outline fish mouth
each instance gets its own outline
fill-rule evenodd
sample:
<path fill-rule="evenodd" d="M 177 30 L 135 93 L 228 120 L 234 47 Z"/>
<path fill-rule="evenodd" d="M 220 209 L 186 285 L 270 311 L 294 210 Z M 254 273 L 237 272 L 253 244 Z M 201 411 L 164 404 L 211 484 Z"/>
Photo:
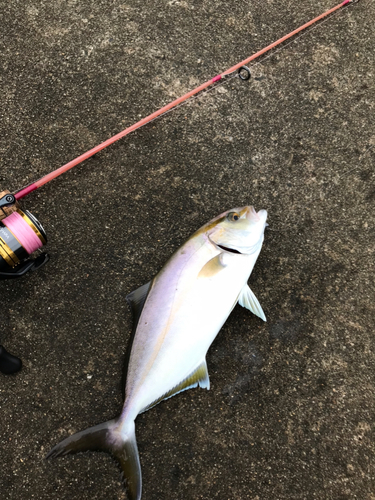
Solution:
<path fill-rule="evenodd" d="M 265 222 L 267 218 L 267 211 L 263 209 L 262 209 L 257 212 L 254 207 L 255 206 L 248 206 L 247 208 L 246 206 L 244 212 L 241 213 L 241 215 L 245 215 L 246 218 L 251 221 L 255 222 L 259 222 L 262 220 Z"/>
<path fill-rule="evenodd" d="M 242 253 L 236 249 L 231 248 L 221 245 L 216 244 L 216 246 L 223 250 L 231 253 L 238 254 L 242 255 Z"/>
<path fill-rule="evenodd" d="M 229 247 L 222 245 L 219 244 L 213 241 L 209 235 L 208 238 L 208 239 L 215 247 L 230 253 L 242 255 L 242 252 L 234 248 Z"/>

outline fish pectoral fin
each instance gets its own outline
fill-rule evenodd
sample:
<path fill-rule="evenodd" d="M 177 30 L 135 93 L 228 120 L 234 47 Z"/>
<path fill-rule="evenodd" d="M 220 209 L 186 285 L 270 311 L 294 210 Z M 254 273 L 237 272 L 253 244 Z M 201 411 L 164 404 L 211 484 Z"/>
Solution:
<path fill-rule="evenodd" d="M 226 260 L 226 256 L 223 252 L 214 257 L 206 263 L 198 274 L 198 278 L 210 278 L 214 276 L 227 266 L 228 264 Z"/>
<path fill-rule="evenodd" d="M 266 321 L 266 318 L 262 308 L 258 300 L 247 284 L 246 284 L 241 291 L 238 299 L 238 303 L 243 307 L 247 308 L 249 310 L 264 321 Z"/>
<path fill-rule="evenodd" d="M 143 409 L 140 413 L 142 413 L 150 409 L 156 405 L 163 400 L 170 398 L 175 395 L 188 389 L 193 388 L 200 387 L 209 390 L 210 386 L 209 376 L 207 368 L 206 360 L 204 359 L 202 363 L 187 377 L 169 391 L 164 394 L 159 398 Z"/>
<path fill-rule="evenodd" d="M 134 319 L 134 329 L 136 328 L 140 316 L 142 311 L 150 289 L 152 285 L 152 280 L 150 282 L 140 287 L 132 292 L 126 296 L 126 300 L 131 307 L 133 313 Z"/>

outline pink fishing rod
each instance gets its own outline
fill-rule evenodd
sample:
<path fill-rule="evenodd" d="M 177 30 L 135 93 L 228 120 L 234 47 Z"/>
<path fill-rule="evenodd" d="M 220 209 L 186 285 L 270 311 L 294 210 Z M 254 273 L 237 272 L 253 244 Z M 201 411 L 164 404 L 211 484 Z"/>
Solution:
<path fill-rule="evenodd" d="M 103 149 L 136 130 L 190 98 L 223 78 L 233 72 L 239 70 L 244 66 L 307 28 L 345 6 L 352 3 L 356 3 L 360 0 L 344 0 L 344 1 L 308 22 L 244 60 L 192 90 L 129 127 L 83 154 L 33 183 L 22 189 L 14 195 L 18 201 L 30 193 L 94 155 Z"/>

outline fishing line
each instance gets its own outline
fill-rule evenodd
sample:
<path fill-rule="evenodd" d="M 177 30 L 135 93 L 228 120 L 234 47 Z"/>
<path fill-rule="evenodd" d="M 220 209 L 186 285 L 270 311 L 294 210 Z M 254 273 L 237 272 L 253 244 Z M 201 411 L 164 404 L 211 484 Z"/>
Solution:
<path fill-rule="evenodd" d="M 177 105 L 177 106 L 154 118 L 147 123 L 151 123 L 160 118 L 164 117 L 168 114 L 186 105 L 186 106 L 193 103 L 198 99 L 203 98 L 209 93 L 221 87 L 230 83 L 232 79 L 239 78 L 244 81 L 250 80 L 251 74 L 249 68 L 244 65 L 237 71 L 239 72 L 232 75 L 228 74 L 224 80 L 214 83 L 211 88 L 203 91 L 197 95 L 191 97 L 187 100 Z M 252 64 L 248 67 L 253 68 L 259 65 L 263 65 L 265 61 L 272 57 L 289 46 L 295 43 L 315 29 L 319 28 L 323 24 L 332 20 L 333 17 L 343 14 L 342 10 L 333 13 L 328 17 L 319 21 L 304 32 L 294 36 L 292 40 L 286 43 L 282 43 L 280 47 L 271 49 L 269 54 L 265 56 L 259 61 Z M 248 76 L 244 77 L 241 70 L 248 72 Z M 355 0 L 347 5 L 349 6 L 360 1 L 359 0 Z"/>
<path fill-rule="evenodd" d="M 12 233 L 29 255 L 38 249 L 41 248 L 46 241 L 40 233 L 35 225 L 33 225 L 32 220 L 20 211 L 18 211 L 3 220 L 3 225 Z"/>
<path fill-rule="evenodd" d="M 286 43 L 282 43 L 280 47 L 271 49 L 269 54 L 264 56 L 261 60 L 254 63 L 249 66 L 251 69 L 259 65 L 263 65 L 265 61 L 274 56 L 279 52 L 298 41 L 303 37 L 309 34 L 314 30 L 320 27 L 325 23 L 332 20 L 336 16 L 343 14 L 342 10 L 338 11 L 334 12 L 329 16 L 319 21 L 314 25 L 304 31 L 304 32 L 294 36 L 292 40 Z M 196 100 L 207 95 L 210 92 L 217 89 L 218 87 L 226 85 L 234 78 L 239 78 L 245 81 L 250 78 L 241 78 L 241 74 L 239 71 L 237 74 L 231 75 L 227 75 L 226 79 L 220 82 L 215 84 L 207 90 L 203 91 L 198 95 L 194 96 L 156 118 L 154 118 L 151 122 L 185 105 L 190 104 Z M 360 1 L 358 0 L 354 0 L 348 3 L 348 7 Z M 241 67 L 246 70 L 246 66 L 245 65 Z"/>
<path fill-rule="evenodd" d="M 248 67 L 243 66 L 237 71 L 239 72 L 232 75 L 227 75 L 226 78 L 219 82 L 215 82 L 209 89 L 205 90 L 200 93 L 177 105 L 177 106 L 154 118 L 149 123 L 151 123 L 160 118 L 164 117 L 168 114 L 186 105 L 192 104 L 197 100 L 205 97 L 208 93 L 218 89 L 220 87 L 231 83 L 231 80 L 235 78 L 239 78 L 244 81 L 249 80 L 251 76 L 251 74 Z M 319 21 L 314 25 L 304 31 L 304 32 L 294 36 L 292 40 L 286 43 L 282 43 L 280 47 L 271 49 L 269 54 L 264 56 L 261 60 L 254 63 L 249 66 L 250 68 L 254 68 L 259 65 L 264 65 L 264 62 L 289 46 L 295 43 L 315 29 L 319 28 L 323 24 L 332 20 L 333 17 L 343 14 L 343 10 L 338 10 L 327 17 Z M 349 6 L 359 2 L 359 0 L 355 0 L 347 5 Z M 247 77 L 243 77 L 242 70 L 248 73 Z"/>
<path fill-rule="evenodd" d="M 374 144 L 370 144 L 366 150 L 360 157 L 358 161 L 358 164 L 353 168 L 343 173 L 343 175 L 339 176 L 339 180 L 343 179 L 345 177 L 351 173 L 358 169 L 359 166 L 363 161 L 368 152 L 374 147 Z"/>
<path fill-rule="evenodd" d="M 23 213 L 17 202 L 25 196 L 69 170 L 130 133 L 184 105 L 193 103 L 196 99 L 201 98 L 221 86 L 230 83 L 235 77 L 244 81 L 251 79 L 251 72 L 247 65 L 251 63 L 251 68 L 263 63 L 269 58 L 306 35 L 332 17 L 343 7 L 358 3 L 359 0 L 344 0 L 344 1 L 308 22 L 237 64 L 173 101 L 90 150 L 45 176 L 19 190 L 13 196 L 8 190 L 0 194 L 0 230 L 3 237 L 0 241 L 0 279 L 14 278 L 21 276 L 30 270 L 35 270 L 42 266 L 49 259 L 45 253 L 34 260 L 28 258 L 46 243 L 46 236 L 44 230 L 38 221 L 29 212 Z M 263 58 L 255 63 L 251 62 L 258 58 Z"/>
<path fill-rule="evenodd" d="M 333 14 L 329 17 L 320 21 L 319 23 L 313 26 L 308 30 L 292 40 L 278 48 L 271 53 L 266 56 L 261 60 L 251 65 L 250 68 L 254 68 L 255 66 L 264 64 L 265 61 L 274 55 L 295 42 L 301 40 L 299 39 L 308 34 L 313 30 L 319 27 L 323 24 L 330 20 L 337 15 L 343 14 L 343 11 L 338 11 Z M 375 144 L 371 144 L 371 139 L 370 144 L 367 148 L 364 153 L 361 154 L 355 167 L 350 169 L 339 176 L 337 182 L 348 176 L 352 172 L 356 171 L 363 162 L 367 155 L 372 149 L 375 145 Z M 336 183 L 328 188 L 323 195 L 325 197 L 336 187 Z M 267 227 L 267 230 L 277 232 L 284 231 L 271 227 Z M 320 196 L 310 201 L 311 202 L 322 201 L 320 200 L 325 199 Z M 286 226 L 290 219 L 290 218 L 284 219 L 285 222 L 280 224 L 282 226 Z M 360 2 L 358 0 L 350 3 L 353 4 Z M 344 220 L 345 219 L 341 219 L 340 222 Z"/>
<path fill-rule="evenodd" d="M 238 71 L 241 79 L 241 71 L 244 67 L 248 71 L 247 64 L 263 55 L 304 30 L 343 7 L 359 1 L 360 0 L 344 0 L 344 1 L 274 42 L 220 74 L 195 88 L 181 97 L 164 106 L 150 115 L 142 119 L 136 123 L 73 160 L 22 189 L 15 194 L 17 200 L 21 199 L 30 193 L 64 173 L 80 163 L 94 155 L 106 147 L 158 117 L 165 114 L 168 111 L 197 94 L 234 72 Z"/>
<path fill-rule="evenodd" d="M 324 202 L 329 194 L 336 188 L 339 181 L 346 177 L 351 173 L 357 170 L 363 163 L 368 156 L 368 153 L 373 152 L 374 144 L 370 144 L 362 154 L 361 154 L 355 167 L 343 173 L 337 180 L 337 184 L 333 182 L 325 191 L 315 198 L 309 200 L 309 203 Z M 276 222 L 277 226 L 287 226 L 291 223 L 292 219 L 293 213 L 289 212 L 289 216 L 283 218 L 283 222 Z M 273 227 L 267 227 L 267 231 L 280 232 L 284 232 L 286 229 L 277 229 Z M 334 222 L 342 222 L 345 220 L 347 223 L 347 219 L 343 218 L 338 219 Z M 362 204 L 360 200 L 356 206 L 358 206 Z M 353 208 L 353 203 L 350 207 Z M 298 214 L 299 219 L 301 214 Z"/>
<path fill-rule="evenodd" d="M 338 177 L 337 181 L 337 185 L 334 180 L 332 184 L 329 188 L 328 188 L 324 194 L 324 198 L 325 197 L 332 192 L 332 190 L 336 188 L 338 183 L 344 178 L 355 171 L 359 168 L 366 158 L 368 154 L 372 149 L 374 146 L 374 144 L 370 144 L 362 154 L 361 154 L 355 167 L 350 169 L 342 174 L 342 175 Z M 312 201 L 317 201 L 318 199 L 317 197 L 317 199 Z M 321 196 L 319 199 L 322 200 Z"/>
<path fill-rule="evenodd" d="M 265 61 L 272 57 L 289 46 L 295 43 L 305 36 L 309 34 L 314 30 L 319 28 L 325 23 L 332 20 L 335 16 L 343 15 L 344 11 L 340 10 L 333 13 L 328 17 L 321 20 L 311 27 L 291 40 L 286 43 L 283 43 L 280 47 L 276 48 L 269 54 L 264 56 L 261 60 L 254 63 L 249 68 L 253 68 L 259 65 L 263 65 Z M 359 0 L 355 0 L 348 5 L 348 7 L 354 4 L 359 2 Z"/>

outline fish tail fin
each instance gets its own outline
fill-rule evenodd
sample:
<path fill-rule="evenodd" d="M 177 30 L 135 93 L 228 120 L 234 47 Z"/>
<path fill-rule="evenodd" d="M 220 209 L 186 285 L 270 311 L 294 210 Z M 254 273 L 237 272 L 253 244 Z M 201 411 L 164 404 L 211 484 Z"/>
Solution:
<path fill-rule="evenodd" d="M 140 500 L 142 487 L 141 469 L 135 434 L 135 426 L 134 421 L 128 422 L 124 422 L 120 420 L 111 420 L 77 433 L 67 438 L 58 444 L 47 454 L 46 459 L 55 458 L 69 454 L 74 454 L 79 452 L 91 450 L 108 452 L 117 460 L 121 469 L 123 482 L 128 492 L 130 500 Z"/>

